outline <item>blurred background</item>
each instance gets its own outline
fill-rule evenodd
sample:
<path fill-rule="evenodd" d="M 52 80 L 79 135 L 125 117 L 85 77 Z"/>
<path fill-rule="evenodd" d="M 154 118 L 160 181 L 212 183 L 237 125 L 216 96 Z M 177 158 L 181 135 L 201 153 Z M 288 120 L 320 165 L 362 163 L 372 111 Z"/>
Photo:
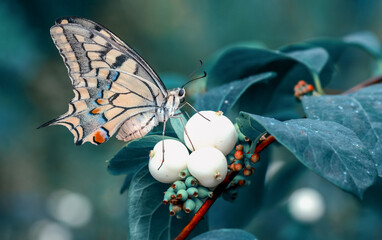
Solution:
<path fill-rule="evenodd" d="M 94 146 L 88 143 L 80 147 L 73 145 L 73 137 L 65 127 L 52 127 L 36 130 L 37 126 L 66 112 L 69 101 L 73 96 L 67 71 L 50 37 L 49 30 L 56 18 L 63 16 L 79 16 L 91 19 L 107 27 L 141 54 L 154 69 L 166 80 L 174 76 L 186 76 L 199 66 L 199 58 L 207 62 L 221 49 L 233 44 L 252 41 L 262 42 L 267 48 L 275 49 L 287 44 L 322 36 L 339 37 L 358 31 L 370 30 L 382 39 L 382 2 L 369 0 L 324 0 L 316 1 L 294 0 L 289 1 L 273 0 L 210 1 L 200 0 L 151 0 L 144 1 L 122 0 L 67 0 L 61 1 L 39 0 L 1 0 L 0 7 L 0 130 L 3 137 L 0 146 L 0 239 L 66 240 L 89 239 L 127 239 L 126 196 L 118 194 L 124 176 L 112 176 L 106 171 L 107 161 L 125 144 L 114 139 L 100 146 Z M 381 209 L 369 192 L 363 202 L 343 192 L 311 172 L 303 170 L 286 196 L 294 198 L 264 208 L 245 229 L 262 239 L 310 239 L 382 239 L 382 228 Z M 305 218 L 297 213 L 303 211 L 292 204 L 299 201 L 304 201 L 313 206 L 315 215 Z M 278 169 L 274 164 L 273 172 Z"/>

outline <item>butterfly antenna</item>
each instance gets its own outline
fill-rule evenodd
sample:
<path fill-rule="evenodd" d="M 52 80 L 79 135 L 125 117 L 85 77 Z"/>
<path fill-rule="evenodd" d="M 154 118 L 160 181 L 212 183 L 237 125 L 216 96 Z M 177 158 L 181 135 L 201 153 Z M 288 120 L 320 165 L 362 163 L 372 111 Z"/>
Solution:
<path fill-rule="evenodd" d="M 181 88 L 184 88 L 184 86 L 190 83 L 190 82 L 204 78 L 208 75 L 207 74 L 204 70 L 203 72 L 203 76 L 198 77 L 190 80 L 181 86 Z"/>
<path fill-rule="evenodd" d="M 200 66 L 193 70 L 188 76 L 189 79 L 199 70 L 201 69 L 203 65 L 203 61 L 202 60 L 198 60 L 200 61 Z"/>

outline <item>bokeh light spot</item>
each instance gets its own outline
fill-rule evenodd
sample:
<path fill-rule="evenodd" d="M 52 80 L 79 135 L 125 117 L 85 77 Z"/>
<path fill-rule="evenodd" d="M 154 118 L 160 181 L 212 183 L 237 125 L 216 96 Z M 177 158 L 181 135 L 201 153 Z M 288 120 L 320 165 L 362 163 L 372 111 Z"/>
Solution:
<path fill-rule="evenodd" d="M 307 223 L 311 223 L 316 221 L 320 219 L 323 215 L 325 211 L 325 204 L 322 195 L 317 191 L 311 188 L 302 188 L 295 191 L 291 196 L 288 203 L 289 211 L 292 216 L 297 220 L 301 222 Z"/>

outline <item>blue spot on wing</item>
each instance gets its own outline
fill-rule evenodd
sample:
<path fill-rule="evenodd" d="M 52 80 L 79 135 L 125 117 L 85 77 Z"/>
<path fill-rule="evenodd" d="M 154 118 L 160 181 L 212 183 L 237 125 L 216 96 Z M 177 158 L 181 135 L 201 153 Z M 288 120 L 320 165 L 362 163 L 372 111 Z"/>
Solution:
<path fill-rule="evenodd" d="M 110 79 L 110 80 L 114 81 L 117 80 L 120 74 L 119 72 L 115 71 L 110 71 L 110 77 L 109 75 Z"/>
<path fill-rule="evenodd" d="M 107 120 L 104 115 L 105 114 L 100 114 L 97 119 L 98 122 L 103 125 L 104 124 L 108 121 Z"/>

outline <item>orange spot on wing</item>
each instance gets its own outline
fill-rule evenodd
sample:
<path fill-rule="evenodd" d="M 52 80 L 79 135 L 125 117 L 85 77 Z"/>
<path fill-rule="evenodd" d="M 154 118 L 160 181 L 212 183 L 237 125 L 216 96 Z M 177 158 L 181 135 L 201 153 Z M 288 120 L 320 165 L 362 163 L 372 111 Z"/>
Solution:
<path fill-rule="evenodd" d="M 101 109 L 100 108 L 96 108 L 91 111 L 92 114 L 96 114 L 100 112 Z"/>
<path fill-rule="evenodd" d="M 103 99 L 98 99 L 95 101 L 99 104 L 103 104 L 107 102 Z"/>
<path fill-rule="evenodd" d="M 100 131 L 97 131 L 94 136 L 94 138 L 95 142 L 100 143 L 106 142 L 105 141 L 105 139 L 102 135 Z"/>

